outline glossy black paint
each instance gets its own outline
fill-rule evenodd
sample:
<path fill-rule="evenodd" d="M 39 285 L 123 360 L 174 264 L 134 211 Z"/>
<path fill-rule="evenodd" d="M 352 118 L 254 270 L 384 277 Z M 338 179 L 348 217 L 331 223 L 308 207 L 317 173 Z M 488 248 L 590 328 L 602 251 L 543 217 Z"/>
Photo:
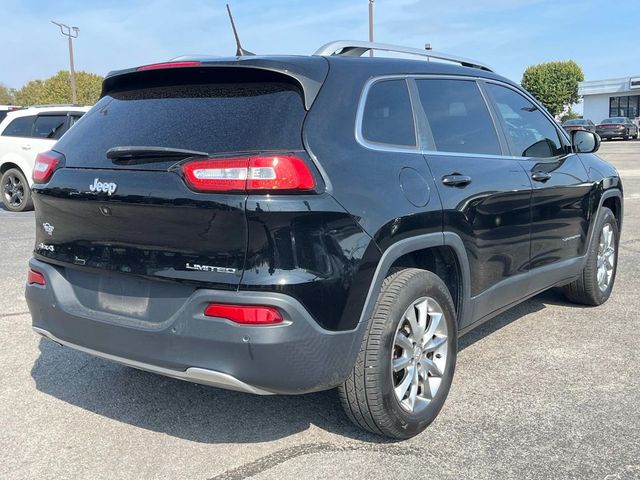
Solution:
<path fill-rule="evenodd" d="M 590 214 L 589 205 L 593 183 L 589 181 L 586 170 L 577 154 L 569 154 L 560 158 L 551 160 L 529 159 L 520 162 L 532 176 L 539 171 L 549 175 L 547 180 L 533 181 L 531 240 L 531 253 L 530 268 L 532 269 L 556 262 L 585 255 Z"/>
<path fill-rule="evenodd" d="M 505 279 L 528 270 L 529 260 L 531 212 L 530 208 L 532 189 L 531 181 L 517 160 L 493 157 L 446 156 L 428 153 L 426 157 L 436 179 L 441 179 L 447 175 L 457 173 L 471 177 L 471 182 L 461 187 L 443 185 L 442 181 L 437 186 L 444 214 L 444 228 L 460 236 L 467 251 L 470 272 L 471 296 L 476 295 Z"/>
<path fill-rule="evenodd" d="M 348 330 L 355 327 L 380 253 L 371 239 L 354 220 L 333 198 L 326 194 L 317 196 L 249 196 L 246 208 L 249 241 L 244 273 L 240 289 L 251 291 L 267 291 L 287 294 L 299 300 L 309 311 L 322 327 L 331 330 Z"/>
<path fill-rule="evenodd" d="M 38 259 L 58 264 L 141 275 L 170 280 L 205 282 L 213 287 L 225 289 L 236 288 L 240 282 L 246 249 L 247 227 L 244 212 L 245 195 L 212 195 L 192 192 L 175 172 L 165 172 L 61 168 L 55 172 L 50 182 L 44 185 L 34 185 L 34 201 L 36 208 L 36 243 L 34 255 Z M 114 195 L 91 192 L 89 188 L 96 178 L 118 184 Z M 186 264 L 233 268 L 233 273 L 188 270 Z M 51 236 L 45 231 L 44 223 L 54 227 Z"/>
<path fill-rule="evenodd" d="M 312 195 L 214 195 L 191 192 L 177 173 L 162 164 L 164 171 L 60 169 L 49 183 L 36 187 L 37 243 L 54 245 L 55 253 L 36 248 L 37 259 L 72 267 L 111 270 L 171 281 L 188 282 L 203 288 L 283 293 L 298 299 L 322 329 L 347 331 L 358 327 L 362 312 L 378 295 L 371 288 L 386 271 L 376 271 L 383 254 L 391 252 L 384 265 L 392 265 L 399 241 L 430 237 L 424 248 L 444 245 L 452 239 L 463 281 L 460 320 L 467 326 L 531 294 L 538 286 L 528 282 L 540 268 L 552 269 L 584 254 L 593 220 L 605 192 L 622 191 L 617 171 L 594 155 L 565 153 L 562 157 L 544 161 L 503 156 L 455 155 L 427 152 L 422 143 L 413 151 L 366 148 L 355 140 L 357 105 L 368 79 L 379 76 L 415 74 L 419 75 L 468 76 L 514 84 L 488 71 L 430 62 L 375 58 L 365 60 L 354 58 L 303 59 L 296 57 L 208 60 L 208 67 L 232 68 L 234 76 L 253 66 L 269 72 L 293 72 L 292 77 L 302 88 L 308 110 L 300 137 L 320 186 Z M 139 86 L 161 74 L 130 70 L 114 74 L 105 81 L 105 91 L 118 90 L 131 80 Z M 88 186 L 98 177 L 118 182 L 118 191 L 110 198 L 87 193 Z M 186 261 L 236 269 L 234 274 L 184 270 Z M 454 185 L 443 185 L 442 178 L 451 175 L 469 176 L 470 180 Z M 55 225 L 55 235 L 50 238 L 41 225 L 47 221 Z M 417 138 L 422 142 L 419 112 L 415 112 Z M 540 171 L 550 175 L 543 183 L 531 178 Z M 85 266 L 75 263 L 75 256 L 85 259 Z M 412 242 L 413 250 L 420 250 L 420 242 Z M 504 133 L 498 132 L 504 150 Z M 548 277 L 563 280 L 562 274 Z M 109 208 L 107 216 L 99 207 Z"/>

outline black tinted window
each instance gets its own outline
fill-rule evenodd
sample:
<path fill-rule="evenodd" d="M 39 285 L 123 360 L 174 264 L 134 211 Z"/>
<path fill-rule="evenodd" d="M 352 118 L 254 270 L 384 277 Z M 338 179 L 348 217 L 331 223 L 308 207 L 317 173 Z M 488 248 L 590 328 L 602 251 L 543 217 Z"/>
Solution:
<path fill-rule="evenodd" d="M 31 135 L 33 123 L 35 116 L 29 116 L 27 117 L 21 117 L 17 118 L 10 123 L 3 132 L 2 135 L 5 136 L 30 137 Z"/>
<path fill-rule="evenodd" d="M 112 162 L 106 158 L 106 150 L 117 146 L 144 146 L 178 148 L 213 153 L 240 152 L 260 150 L 294 150 L 302 148 L 302 124 L 305 114 L 302 97 L 298 89 L 288 84 L 251 82 L 247 83 L 162 86 L 114 92 L 105 96 L 75 125 L 62 138 L 56 148 L 66 154 L 68 166 L 113 166 Z"/>
<path fill-rule="evenodd" d="M 494 126 L 486 104 L 476 83 L 472 81 L 452 80 L 437 80 L 416 80 L 421 102 L 424 108 L 435 146 L 438 151 L 463 153 L 494 154 L 498 155 L 502 153 Z"/>
<path fill-rule="evenodd" d="M 407 86 L 405 80 L 389 80 L 375 83 L 370 89 L 366 101 L 363 118 L 363 136 L 368 141 L 378 143 L 412 147 L 416 145 L 415 129 L 413 119 L 413 115 Z"/>
<path fill-rule="evenodd" d="M 81 118 L 82 114 L 71 114 L 69 117 L 69 128 L 72 126 Z"/>
<path fill-rule="evenodd" d="M 543 158 L 560 155 L 563 151 L 557 131 L 551 121 L 533 104 L 523 96 L 508 88 L 493 84 L 488 84 L 499 113 L 503 120 L 508 141 L 515 156 Z"/>
<path fill-rule="evenodd" d="M 49 139 L 59 139 L 63 133 L 66 120 L 66 115 L 43 115 L 36 118 L 33 131 L 33 137 Z"/>

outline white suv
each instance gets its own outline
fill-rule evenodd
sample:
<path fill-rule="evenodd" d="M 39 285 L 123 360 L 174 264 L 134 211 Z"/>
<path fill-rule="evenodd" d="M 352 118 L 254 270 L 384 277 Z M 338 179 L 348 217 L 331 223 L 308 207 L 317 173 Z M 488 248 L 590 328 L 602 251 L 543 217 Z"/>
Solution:
<path fill-rule="evenodd" d="M 32 107 L 10 112 L 0 123 L 0 193 L 4 207 L 11 211 L 18 212 L 32 209 L 31 192 L 30 188 L 32 183 L 31 175 L 35 160 L 38 153 L 51 149 L 57 141 L 90 107 L 59 105 Z"/>

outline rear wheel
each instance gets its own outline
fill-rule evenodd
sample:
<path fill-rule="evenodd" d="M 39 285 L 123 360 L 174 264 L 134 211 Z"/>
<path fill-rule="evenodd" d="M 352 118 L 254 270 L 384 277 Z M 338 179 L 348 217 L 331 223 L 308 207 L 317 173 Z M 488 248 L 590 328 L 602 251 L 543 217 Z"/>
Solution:
<path fill-rule="evenodd" d="M 399 439 L 412 437 L 424 430 L 435 418 L 442 407 L 450 389 L 455 367 L 457 351 L 457 333 L 454 306 L 450 294 L 441 279 L 431 272 L 418 269 L 405 269 L 389 275 L 385 280 L 354 368 L 351 375 L 339 389 L 341 401 L 349 418 L 357 425 L 371 432 Z"/>
<path fill-rule="evenodd" d="M 33 208 L 31 193 L 28 183 L 23 173 L 18 168 L 11 168 L 4 173 L 0 181 L 0 192 L 4 206 L 9 210 L 15 212 L 20 212 L 30 210 Z"/>
<path fill-rule="evenodd" d="M 596 306 L 603 304 L 609 298 L 614 284 L 617 267 L 617 256 L 619 235 L 617 221 L 612 211 L 606 207 L 602 207 L 598 220 L 595 227 L 594 237 L 587 254 L 586 264 L 581 275 L 578 279 L 564 287 L 565 296 L 571 301 L 582 304 Z"/>

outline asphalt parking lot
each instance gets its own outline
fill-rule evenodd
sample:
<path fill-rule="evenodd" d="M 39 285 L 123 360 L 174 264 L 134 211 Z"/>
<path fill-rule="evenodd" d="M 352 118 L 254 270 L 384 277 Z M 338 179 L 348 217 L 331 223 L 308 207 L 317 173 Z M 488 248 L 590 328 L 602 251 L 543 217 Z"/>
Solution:
<path fill-rule="evenodd" d="M 15 214 L 0 210 L 0 459 L 0 479 L 67 478 L 118 479 L 304 478 L 479 478 L 513 478 L 640 479 L 640 221 L 640 142 L 604 142 L 600 154 L 619 168 L 625 187 L 625 214 L 616 285 L 609 303 L 596 309 L 570 305 L 556 292 L 546 292 L 505 313 L 462 338 L 456 376 L 448 400 L 438 418 L 426 432 L 407 442 L 389 442 L 361 432 L 346 419 L 333 391 L 296 397 L 259 397 L 190 384 L 123 367 L 54 344 L 32 333 L 23 294 L 26 266 L 33 244 L 33 213 Z"/>

